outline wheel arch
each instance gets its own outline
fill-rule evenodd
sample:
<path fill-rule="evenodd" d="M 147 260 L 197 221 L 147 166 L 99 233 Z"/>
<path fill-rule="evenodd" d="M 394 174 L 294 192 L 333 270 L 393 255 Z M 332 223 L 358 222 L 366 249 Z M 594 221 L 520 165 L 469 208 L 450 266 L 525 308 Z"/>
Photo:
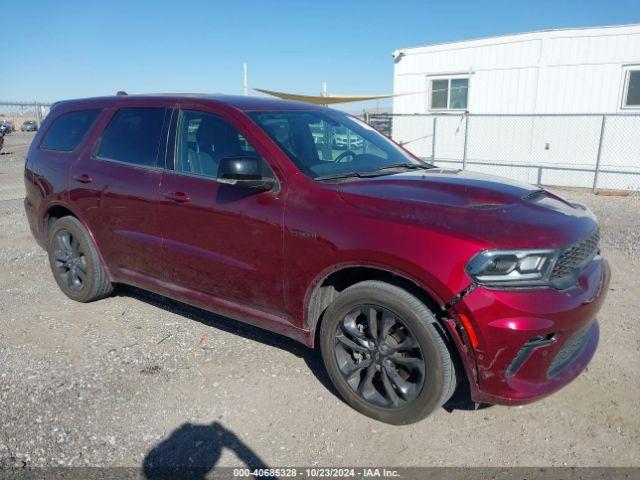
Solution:
<path fill-rule="evenodd" d="M 63 204 L 56 203 L 56 204 L 49 205 L 43 215 L 42 220 L 43 235 L 45 242 L 48 242 L 49 231 L 52 225 L 56 220 L 65 216 L 72 216 L 76 218 L 84 224 L 76 214 L 67 206 Z"/>
<path fill-rule="evenodd" d="M 312 348 L 319 344 L 319 335 L 324 313 L 331 302 L 341 291 L 357 283 L 369 280 L 376 280 L 385 282 L 400 288 L 415 296 L 419 300 L 432 312 L 436 320 L 434 326 L 445 342 L 455 365 L 458 382 L 457 386 L 468 385 L 477 388 L 477 370 L 471 344 L 468 342 L 466 334 L 461 336 L 457 326 L 457 314 L 449 309 L 445 309 L 446 302 L 427 286 L 408 275 L 383 266 L 362 264 L 352 264 L 333 268 L 318 276 L 318 280 L 309 288 L 305 313 L 307 317 L 305 325 L 309 332 L 307 336 L 307 345 Z M 452 392 L 453 396 L 459 394 Z"/>
<path fill-rule="evenodd" d="M 414 295 L 426 305 L 437 317 L 442 311 L 442 306 L 445 302 L 425 285 L 405 273 L 382 266 L 362 263 L 349 264 L 331 267 L 322 272 L 311 285 L 306 296 L 305 321 L 305 327 L 310 331 L 309 338 L 312 348 L 317 342 L 317 337 L 324 312 L 328 306 L 341 291 L 357 283 L 369 280 L 383 281 L 403 289 Z"/>
<path fill-rule="evenodd" d="M 66 204 L 57 202 L 48 205 L 41 218 L 42 232 L 42 236 L 45 245 L 48 245 L 49 239 L 48 237 L 50 228 L 56 220 L 65 216 L 71 216 L 77 219 L 87 231 L 90 239 L 98 255 L 100 261 L 107 275 L 109 281 L 113 282 L 114 280 L 97 242 L 95 238 L 92 230 L 81 217 L 75 212 L 73 208 Z"/>

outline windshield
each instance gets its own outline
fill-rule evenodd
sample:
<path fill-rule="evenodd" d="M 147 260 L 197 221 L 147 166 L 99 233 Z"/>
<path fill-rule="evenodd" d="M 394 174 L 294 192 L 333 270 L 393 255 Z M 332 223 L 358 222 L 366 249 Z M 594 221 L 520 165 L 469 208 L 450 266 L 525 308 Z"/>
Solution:
<path fill-rule="evenodd" d="M 337 178 L 348 176 L 371 176 L 395 173 L 394 169 L 417 168 L 429 168 L 427 164 L 422 163 L 389 140 L 369 125 L 341 112 L 327 109 L 326 111 L 301 111 L 249 112 L 248 114 L 280 147 L 304 174 L 314 179 Z"/>

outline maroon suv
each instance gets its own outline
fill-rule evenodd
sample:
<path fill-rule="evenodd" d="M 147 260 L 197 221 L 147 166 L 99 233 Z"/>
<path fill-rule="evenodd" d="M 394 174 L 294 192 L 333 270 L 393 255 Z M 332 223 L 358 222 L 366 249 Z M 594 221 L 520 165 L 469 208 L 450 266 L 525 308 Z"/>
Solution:
<path fill-rule="evenodd" d="M 599 232 L 596 220 L 590 210 L 541 189 L 485 175 L 437 168 L 420 160 L 366 124 L 341 112 L 305 104 L 247 97 L 158 95 L 109 97 L 56 103 L 29 149 L 25 172 L 27 214 L 34 237 L 48 252 L 53 275 L 65 295 L 83 303 L 108 296 L 117 283 L 130 284 L 286 335 L 311 347 L 319 344 L 328 374 L 345 400 L 357 410 L 381 421 L 398 424 L 415 422 L 444 404 L 459 384 L 467 384 L 475 403 L 523 404 L 554 392 L 574 379 L 591 360 L 598 342 L 596 315 L 606 295 L 610 272 L 598 249 Z"/>

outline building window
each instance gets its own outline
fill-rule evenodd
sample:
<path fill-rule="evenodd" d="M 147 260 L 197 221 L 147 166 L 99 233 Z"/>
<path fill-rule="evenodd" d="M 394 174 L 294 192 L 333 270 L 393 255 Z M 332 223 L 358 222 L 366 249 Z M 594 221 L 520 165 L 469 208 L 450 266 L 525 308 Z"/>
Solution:
<path fill-rule="evenodd" d="M 625 93 L 623 105 L 626 108 L 640 108 L 640 70 L 631 70 L 627 72 L 625 88 Z"/>
<path fill-rule="evenodd" d="M 430 109 L 437 110 L 467 110 L 469 81 L 468 78 L 447 78 L 443 79 L 431 79 L 431 96 Z"/>

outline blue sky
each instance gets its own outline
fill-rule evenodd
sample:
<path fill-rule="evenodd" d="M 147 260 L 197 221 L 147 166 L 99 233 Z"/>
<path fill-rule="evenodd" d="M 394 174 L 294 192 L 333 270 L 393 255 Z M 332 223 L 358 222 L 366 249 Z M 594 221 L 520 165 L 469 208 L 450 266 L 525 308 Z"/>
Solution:
<path fill-rule="evenodd" d="M 253 1 L 163 1 L 27 1 L 1 0 L 3 49 L 0 58 L 0 100 L 31 100 L 50 101 L 67 98 L 112 94 L 121 89 L 131 92 L 218 92 L 236 94 L 242 93 L 242 62 L 248 62 L 250 86 L 317 94 L 324 80 L 328 82 L 330 93 L 386 93 L 392 90 L 392 51 L 400 47 L 541 29 L 632 23 L 640 23 L 640 1 L 636 0 L 502 0 L 332 1 Z M 364 104 L 354 104 L 347 109 L 361 109 Z"/>

